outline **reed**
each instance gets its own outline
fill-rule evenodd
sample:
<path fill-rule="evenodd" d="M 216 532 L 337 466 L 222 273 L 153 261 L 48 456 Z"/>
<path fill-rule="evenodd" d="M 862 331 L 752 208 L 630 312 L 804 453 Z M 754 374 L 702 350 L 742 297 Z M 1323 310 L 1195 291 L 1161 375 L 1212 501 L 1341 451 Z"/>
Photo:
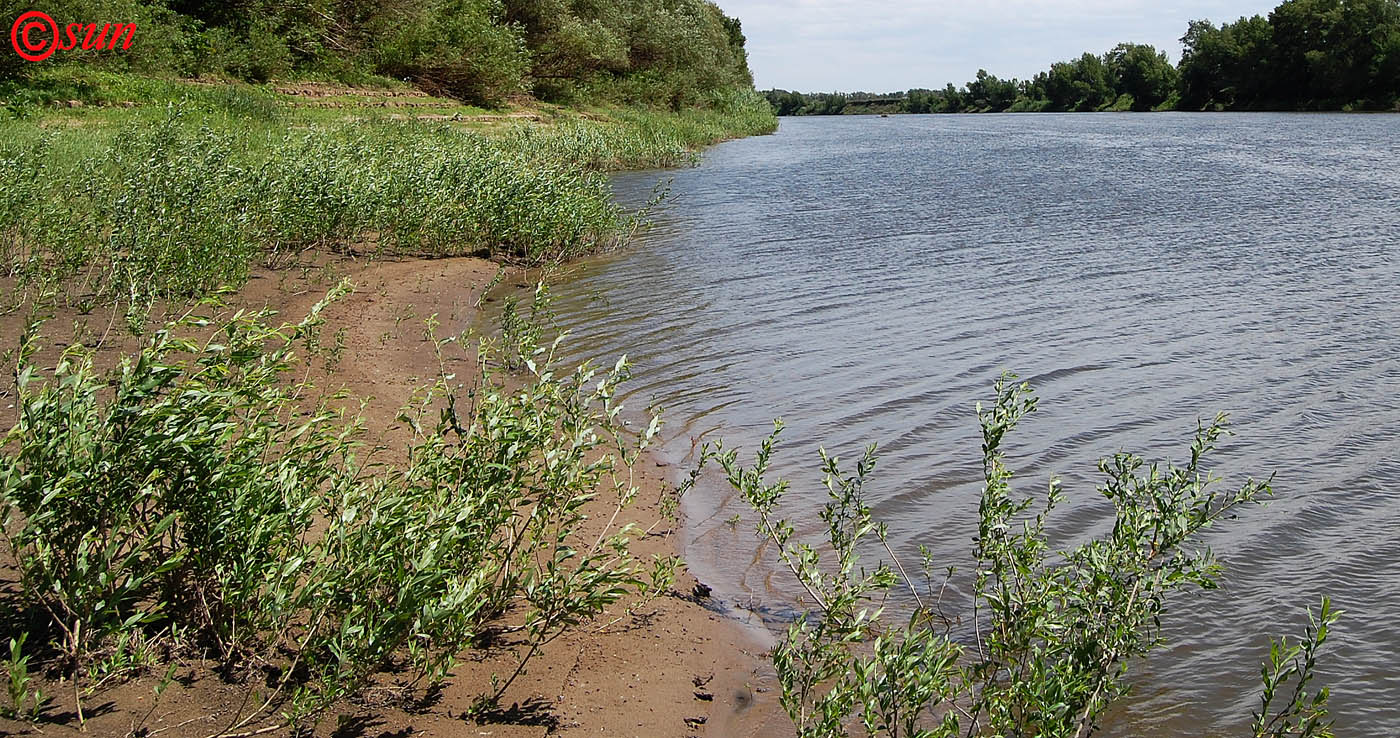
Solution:
<path fill-rule="evenodd" d="M 22 119 L 4 124 L 0 152 L 0 270 L 12 277 L 22 294 L 54 293 L 139 307 L 153 301 L 189 299 L 243 283 L 253 263 L 275 265 L 309 250 L 420 256 L 482 256 L 527 266 L 555 263 L 619 246 L 636 230 L 639 214 L 625 211 L 613 202 L 605 171 L 693 164 L 698 146 L 762 130 L 774 120 L 753 93 L 717 101 L 712 109 L 674 113 L 635 110 L 599 120 L 568 119 L 555 123 L 516 123 L 481 131 L 448 122 L 308 121 L 295 112 L 261 109 L 261 93 L 234 90 L 222 96 L 209 91 L 166 107 L 132 112 L 119 123 L 44 130 Z"/>

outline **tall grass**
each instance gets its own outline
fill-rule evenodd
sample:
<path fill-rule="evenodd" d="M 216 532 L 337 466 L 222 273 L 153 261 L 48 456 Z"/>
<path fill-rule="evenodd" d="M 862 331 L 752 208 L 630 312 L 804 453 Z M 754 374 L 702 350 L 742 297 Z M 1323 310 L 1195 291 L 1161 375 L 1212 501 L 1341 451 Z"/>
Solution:
<path fill-rule="evenodd" d="M 290 109 L 289 101 L 268 87 L 232 82 L 216 84 L 194 84 L 173 79 L 126 73 L 119 73 L 83 66 L 33 69 L 27 76 L 0 80 L 0 103 L 12 117 L 24 119 L 42 116 L 45 106 L 65 105 L 73 101 L 85 106 L 110 107 L 124 112 L 133 105 L 161 105 L 177 102 L 194 111 L 234 115 L 247 120 L 270 120 L 286 116 Z"/>
<path fill-rule="evenodd" d="M 609 247 L 626 232 L 627 218 L 612 202 L 605 176 L 530 148 L 524 136 L 503 141 L 442 126 L 385 124 L 260 136 L 231 127 L 212 127 L 177 109 L 155 123 L 130 125 L 92 152 L 69 155 L 85 132 L 61 132 L 0 154 L 6 169 L 0 177 L 0 254 L 8 271 L 26 281 L 79 281 L 85 290 L 123 301 L 196 296 L 223 285 L 240 285 L 255 257 L 271 259 L 310 248 L 363 248 L 391 254 L 492 256 L 530 264 L 561 259 Z"/>
<path fill-rule="evenodd" d="M 763 129 L 755 99 L 717 101 L 715 109 L 680 113 L 631 112 L 614 119 L 565 121 L 556 125 L 520 124 L 499 131 L 477 132 L 447 123 L 377 121 L 292 127 L 275 111 L 260 117 L 184 103 L 159 111 L 140 111 L 114 133 L 95 125 L 47 132 L 21 120 L 0 127 L 13 132 L 0 147 L 0 268 L 24 286 L 63 286 L 66 293 L 137 305 L 153 300 L 198 297 L 219 287 L 240 285 L 259 258 L 273 264 L 305 250 L 355 250 L 386 254 L 429 256 L 480 255 L 527 265 L 556 262 L 614 247 L 634 232 L 636 217 L 613 204 L 605 170 L 682 165 L 694 161 L 694 147 Z"/>

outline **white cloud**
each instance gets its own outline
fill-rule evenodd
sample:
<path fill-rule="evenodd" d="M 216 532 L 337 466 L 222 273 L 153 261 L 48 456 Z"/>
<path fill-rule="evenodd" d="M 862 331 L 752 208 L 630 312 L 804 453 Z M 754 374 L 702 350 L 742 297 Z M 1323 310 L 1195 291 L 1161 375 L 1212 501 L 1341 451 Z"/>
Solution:
<path fill-rule="evenodd" d="M 1150 43 L 1176 57 L 1188 19 L 1206 18 L 1220 22 L 1271 10 L 1278 0 L 1190 0 L 1183 2 L 1152 2 L 1148 0 L 984 0 L 973 2 L 926 0 L 718 0 L 726 12 L 742 19 L 758 86 L 805 90 L 857 90 L 888 91 L 920 87 L 941 87 L 946 81 L 961 85 L 982 68 L 1000 76 L 1024 78 L 1046 68 L 1052 62 L 1075 57 L 1085 52 L 1101 53 L 1124 41 Z"/>

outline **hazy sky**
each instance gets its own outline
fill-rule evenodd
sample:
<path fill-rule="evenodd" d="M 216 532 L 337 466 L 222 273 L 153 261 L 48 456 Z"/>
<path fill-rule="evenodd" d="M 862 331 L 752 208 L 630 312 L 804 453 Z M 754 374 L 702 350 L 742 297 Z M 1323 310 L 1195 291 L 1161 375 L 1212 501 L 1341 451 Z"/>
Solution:
<path fill-rule="evenodd" d="M 1026 78 L 1056 62 L 1076 57 L 1086 51 L 1101 53 L 1124 41 L 1154 44 L 1178 61 L 1181 37 L 1190 18 L 1230 22 L 1243 15 L 1266 14 L 1277 4 L 1275 0 L 868 0 L 718 0 L 722 9 L 742 20 L 758 88 L 776 87 L 806 91 L 895 91 L 918 87 L 940 88 L 948 81 L 959 85 L 973 78 L 980 67 L 1002 77 Z"/>

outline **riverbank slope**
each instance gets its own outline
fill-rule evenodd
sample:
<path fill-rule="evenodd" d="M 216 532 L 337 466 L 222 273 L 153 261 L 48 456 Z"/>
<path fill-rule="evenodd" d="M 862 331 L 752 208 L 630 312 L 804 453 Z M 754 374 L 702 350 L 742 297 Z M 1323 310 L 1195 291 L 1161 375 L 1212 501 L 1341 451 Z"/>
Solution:
<path fill-rule="evenodd" d="M 7 139 L 1 329 L 8 366 L 21 359 L 16 340 L 40 317 L 45 346 L 32 363 L 50 370 L 59 359 L 56 347 L 77 346 L 106 372 L 150 342 L 153 330 L 190 310 L 222 316 L 268 308 L 295 324 L 344 278 L 355 290 L 325 309 L 322 348 L 297 379 L 325 390 L 343 389 L 346 407 L 363 403 L 364 442 L 400 459 L 413 434 L 399 412 L 441 369 L 423 326 L 432 315 L 446 336 L 469 328 L 490 287 L 516 278 L 518 266 L 545 264 L 624 244 L 641 221 L 611 205 L 603 170 L 690 164 L 697 148 L 727 138 L 764 132 L 772 115 L 736 104 L 678 112 L 615 108 L 567 109 L 527 101 L 508 110 L 484 111 L 418 93 L 315 84 L 209 85 L 91 73 L 86 97 L 28 105 L 4 127 Z M 772 714 L 765 661 L 741 628 L 707 609 L 703 588 L 683 573 L 665 591 L 636 607 L 619 600 L 547 645 L 492 710 L 476 704 L 512 666 L 511 612 L 503 613 L 506 636 L 466 650 L 441 686 L 424 692 L 391 661 L 364 688 L 324 709 L 314 727 L 317 735 L 755 735 Z M 7 547 L 0 565 L 0 595 L 13 610 L 4 635 L 29 638 L 23 656 L 27 690 L 41 690 L 46 701 L 25 720 L 0 721 L 5 731 L 20 734 L 205 735 L 289 730 L 276 706 L 257 719 L 228 731 L 281 681 L 277 663 L 227 663 L 195 640 L 177 643 L 153 627 L 122 627 L 90 644 L 76 665 L 23 578 L 18 557 L 33 555 L 15 535 L 26 520 L 19 504 L 7 498 Z M 638 561 L 677 554 L 667 505 L 669 471 L 647 457 L 635 464 L 638 503 L 624 513 L 640 531 L 630 543 Z M 19 485 L 18 456 L 43 439 L 12 433 L 6 446 L 6 485 Z M 15 425 L 29 400 L 9 377 L 0 392 L 5 428 Z M 454 359 L 454 371 L 470 377 L 477 357 L 471 350 Z M 595 499 L 583 509 L 588 519 L 604 519 L 612 505 Z M 134 657 L 127 646 L 136 632 L 149 649 Z M 194 305 L 219 294 L 219 306 Z"/>

